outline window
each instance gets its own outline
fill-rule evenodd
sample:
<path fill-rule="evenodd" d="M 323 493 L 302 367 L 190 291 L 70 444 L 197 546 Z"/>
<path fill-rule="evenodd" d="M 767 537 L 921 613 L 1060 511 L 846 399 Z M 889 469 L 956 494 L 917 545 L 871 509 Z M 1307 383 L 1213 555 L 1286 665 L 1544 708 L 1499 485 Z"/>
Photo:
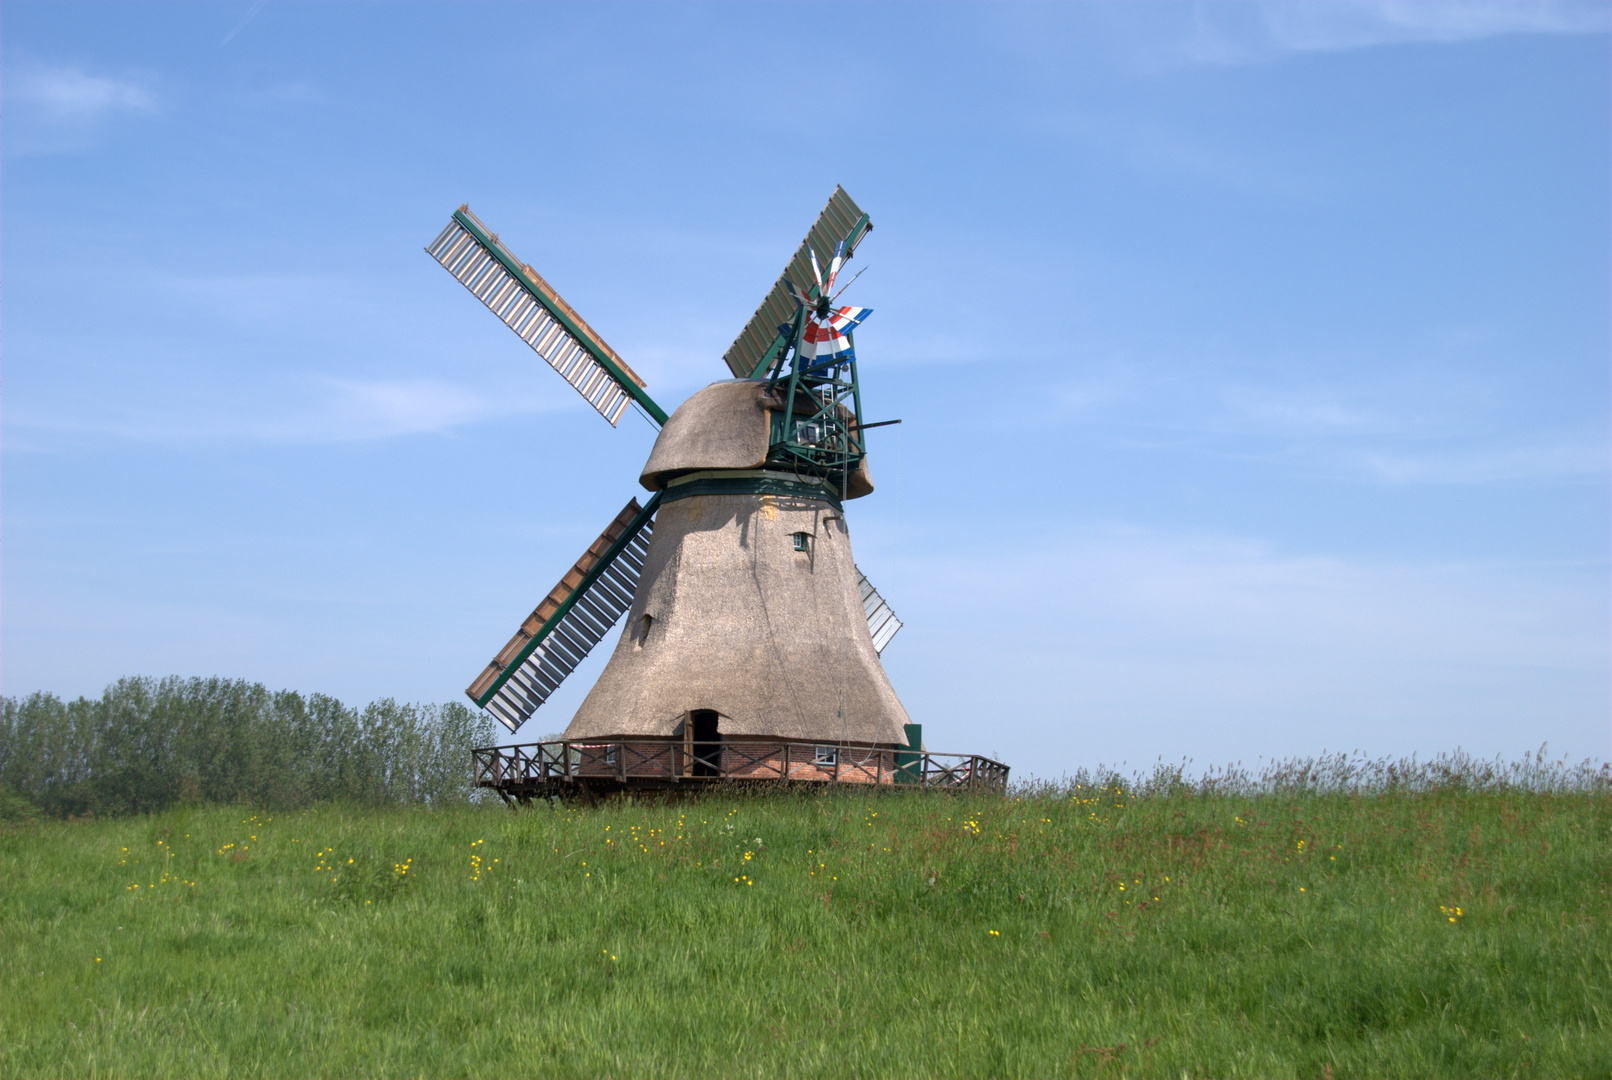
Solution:
<path fill-rule="evenodd" d="M 808 533 L 804 532 L 795 532 L 793 535 L 793 542 L 794 550 L 798 552 L 808 552 L 810 537 Z"/>
<path fill-rule="evenodd" d="M 613 745 L 606 746 L 605 760 L 607 764 L 613 765 L 617 763 L 617 747 Z"/>
<path fill-rule="evenodd" d="M 819 766 L 833 766 L 837 764 L 837 748 L 833 746 L 818 745 L 815 749 L 815 764 Z"/>

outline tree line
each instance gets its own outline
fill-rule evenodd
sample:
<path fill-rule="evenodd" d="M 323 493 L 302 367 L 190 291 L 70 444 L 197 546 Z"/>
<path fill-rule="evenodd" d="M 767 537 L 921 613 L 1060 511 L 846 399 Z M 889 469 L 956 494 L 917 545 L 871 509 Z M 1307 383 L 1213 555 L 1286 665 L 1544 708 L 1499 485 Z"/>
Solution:
<path fill-rule="evenodd" d="M 41 813 L 60 817 L 153 812 L 178 804 L 233 803 L 287 809 L 330 800 L 367 804 L 437 805 L 475 797 L 470 781 L 470 750 L 494 742 L 491 719 L 460 704 L 414 705 L 382 699 L 357 709 L 327 695 L 277 691 L 243 680 L 168 677 L 121 679 L 98 697 L 65 701 L 50 693 L 0 698 L 0 795 L 7 818 Z"/>

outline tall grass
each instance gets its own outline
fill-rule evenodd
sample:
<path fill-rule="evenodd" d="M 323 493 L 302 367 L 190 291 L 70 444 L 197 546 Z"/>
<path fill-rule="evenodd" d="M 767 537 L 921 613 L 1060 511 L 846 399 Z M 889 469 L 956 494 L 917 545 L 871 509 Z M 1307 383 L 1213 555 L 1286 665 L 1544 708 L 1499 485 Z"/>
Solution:
<path fill-rule="evenodd" d="M 0 790 L 6 817 L 38 812 L 53 816 L 154 812 L 181 804 L 238 803 L 285 809 L 333 800 L 365 804 L 438 804 L 469 796 L 469 749 L 493 741 L 489 721 L 462 705 L 406 705 L 385 698 L 358 709 L 325 695 L 270 691 L 261 684 L 239 680 L 164 678 L 123 678 L 98 697 L 64 701 L 49 693 L 0 700 Z"/>
<path fill-rule="evenodd" d="M 1431 757 L 1371 758 L 1359 751 L 1270 760 L 1256 772 L 1239 763 L 1192 773 L 1190 760 L 1177 763 L 1158 762 L 1150 772 L 1125 774 L 1111 767 L 1083 768 L 1061 779 L 1020 781 L 1012 786 L 1012 794 L 1023 797 L 1058 797 L 1084 790 L 1103 789 L 1123 792 L 1127 798 L 1202 796 L 1270 796 L 1422 794 L 1446 791 L 1473 791 L 1551 794 L 1612 794 L 1612 763 L 1549 757 L 1545 745 L 1536 751 L 1515 760 L 1479 758 L 1458 749 Z"/>
<path fill-rule="evenodd" d="M 570 803 L 430 809 L 323 806 L 282 815 L 221 808 L 0 828 L 0 1076 L 560 1076 L 1607 1077 L 1612 1061 L 1612 797 L 1604 788 L 1443 785 L 1419 791 L 1228 793 L 1163 786 L 1142 798 L 1120 786 L 1077 784 L 1035 796 L 846 791 Z"/>

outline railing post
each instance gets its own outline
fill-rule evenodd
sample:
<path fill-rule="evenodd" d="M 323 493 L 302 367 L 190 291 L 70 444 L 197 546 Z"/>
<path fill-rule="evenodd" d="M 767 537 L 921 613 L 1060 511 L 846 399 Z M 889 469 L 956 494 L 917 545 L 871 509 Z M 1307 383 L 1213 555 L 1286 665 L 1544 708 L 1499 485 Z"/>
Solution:
<path fill-rule="evenodd" d="M 686 711 L 684 723 L 683 758 L 683 765 L 682 776 L 690 778 L 694 775 L 694 752 L 692 712 Z"/>

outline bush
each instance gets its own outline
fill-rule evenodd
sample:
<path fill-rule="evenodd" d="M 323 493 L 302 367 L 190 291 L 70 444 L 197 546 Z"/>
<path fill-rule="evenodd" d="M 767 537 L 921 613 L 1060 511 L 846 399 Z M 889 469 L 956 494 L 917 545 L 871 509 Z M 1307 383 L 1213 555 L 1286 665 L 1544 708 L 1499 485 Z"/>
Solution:
<path fill-rule="evenodd" d="M 56 817 L 154 812 L 178 804 L 243 802 L 267 807 L 290 808 L 332 799 L 365 804 L 437 804 L 471 798 L 470 749 L 492 741 L 491 722 L 462 705 L 402 705 L 385 698 L 358 710 L 325 695 L 270 691 L 261 684 L 237 680 L 125 678 L 110 686 L 97 701 L 83 697 L 67 703 L 48 692 L 0 700 L 0 784 L 6 820 L 28 816 L 23 805 Z"/>

